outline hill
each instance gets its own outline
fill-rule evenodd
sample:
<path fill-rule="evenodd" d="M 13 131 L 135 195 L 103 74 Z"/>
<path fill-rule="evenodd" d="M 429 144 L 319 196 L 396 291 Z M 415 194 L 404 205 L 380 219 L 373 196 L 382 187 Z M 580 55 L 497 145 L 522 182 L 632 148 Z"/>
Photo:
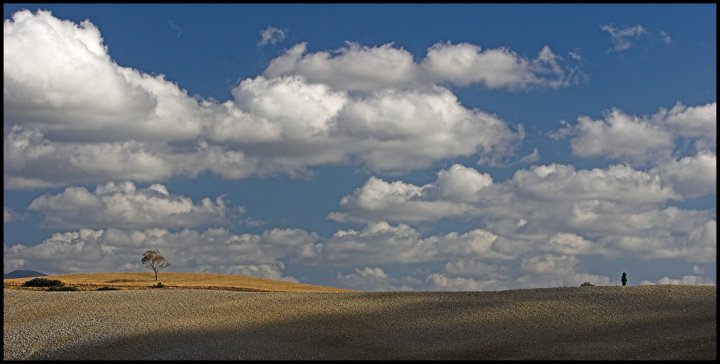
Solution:
<path fill-rule="evenodd" d="M 219 274 L 176 272 L 161 272 L 158 279 L 168 288 L 194 288 L 265 292 L 320 292 L 351 291 L 346 289 L 306 284 L 248 276 Z M 101 272 L 97 273 L 82 273 L 44 276 L 48 279 L 58 279 L 67 285 L 80 287 L 80 289 L 91 290 L 104 286 L 109 286 L 127 289 L 138 289 L 149 288 L 157 283 L 152 272 Z M 4 279 L 4 287 L 18 287 L 28 279 L 16 278 L 14 279 Z"/>
<path fill-rule="evenodd" d="M 716 286 L 671 286 L 613 286 L 532 289 L 488 292 L 243 292 L 193 289 L 53 292 L 4 289 L 4 359 L 121 360 L 263 359 L 269 360 L 368 359 L 465 359 L 482 360 L 505 359 L 558 360 L 713 360 L 717 358 Z"/>
<path fill-rule="evenodd" d="M 13 271 L 8 273 L 4 273 L 4 279 L 21 278 L 35 277 L 46 276 L 46 274 L 30 270 L 15 270 Z"/>

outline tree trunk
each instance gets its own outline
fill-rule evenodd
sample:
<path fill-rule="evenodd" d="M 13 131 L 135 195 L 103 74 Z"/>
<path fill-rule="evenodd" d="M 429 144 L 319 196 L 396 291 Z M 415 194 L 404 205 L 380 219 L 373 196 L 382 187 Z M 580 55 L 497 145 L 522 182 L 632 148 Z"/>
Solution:
<path fill-rule="evenodd" d="M 155 275 L 155 280 L 157 283 L 158 280 L 157 275 L 157 271 L 156 270 L 154 271 Z"/>

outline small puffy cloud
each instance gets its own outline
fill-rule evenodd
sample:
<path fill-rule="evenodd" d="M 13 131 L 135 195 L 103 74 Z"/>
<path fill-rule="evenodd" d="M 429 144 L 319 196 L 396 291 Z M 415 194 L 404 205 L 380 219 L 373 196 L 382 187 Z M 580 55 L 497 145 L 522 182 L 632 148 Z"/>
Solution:
<path fill-rule="evenodd" d="M 717 249 L 716 221 L 709 217 L 707 212 L 695 212 L 696 218 L 688 222 L 683 226 L 676 226 L 668 228 L 658 224 L 653 224 L 654 229 L 645 229 L 642 234 L 633 233 L 617 234 L 608 234 L 598 239 L 598 243 L 604 246 L 610 251 L 621 252 L 627 256 L 633 256 L 643 259 L 676 259 L 694 263 L 711 263 L 716 261 Z M 671 218 L 657 219 L 662 222 L 674 225 L 680 225 L 676 220 Z M 672 207 L 666 210 L 677 210 Z"/>
<path fill-rule="evenodd" d="M 532 60 L 518 56 L 514 51 L 504 48 L 482 50 L 479 46 L 467 43 L 454 44 L 448 43 L 437 43 L 429 49 L 426 57 L 421 64 L 429 78 L 437 82 L 449 82 L 462 86 L 472 84 L 481 83 L 489 88 L 496 88 L 505 87 L 513 89 L 525 88 L 536 85 L 554 88 L 567 86 L 578 81 L 566 77 L 566 70 L 559 64 L 560 58 L 547 46 L 543 47 L 536 59 Z"/>
<path fill-rule="evenodd" d="M 368 224 L 362 231 L 348 230 L 339 230 L 329 239 L 325 243 L 323 250 L 324 257 L 329 264 L 366 264 L 405 263 L 438 261 L 462 258 L 481 260 L 485 259 L 496 260 L 509 260 L 515 257 L 511 252 L 503 252 L 502 241 L 497 241 L 497 236 L 480 228 L 461 233 L 453 232 L 442 235 L 432 235 L 423 238 L 417 230 L 405 224 L 391 225 L 384 221 Z"/>
<path fill-rule="evenodd" d="M 550 238 L 547 243 L 547 250 L 551 251 L 551 252 L 570 256 L 591 254 L 593 247 L 593 243 L 576 234 L 570 233 L 557 233 Z"/>
<path fill-rule="evenodd" d="M 594 120 L 585 116 L 579 117 L 576 125 L 572 127 L 575 137 L 571 140 L 572 150 L 574 155 L 585 157 L 596 156 L 606 156 L 613 159 L 626 159 L 632 161 L 645 161 L 655 158 L 673 148 L 672 134 L 660 124 L 646 119 L 630 116 L 618 109 L 613 109 L 606 114 L 604 120 Z"/>
<path fill-rule="evenodd" d="M 405 224 L 393 226 L 386 222 L 370 223 L 362 231 L 348 230 L 339 230 L 328 240 L 323 248 L 323 253 L 328 262 L 335 264 L 362 264 L 403 263 L 418 262 L 430 260 L 437 255 L 437 249 L 433 240 L 422 239 L 419 232 Z"/>
<path fill-rule="evenodd" d="M 664 43 L 668 44 L 672 42 L 672 39 L 670 35 L 664 31 L 661 30 L 660 33 L 661 39 L 662 39 Z"/>
<path fill-rule="evenodd" d="M 269 26 L 260 32 L 260 36 L 261 38 L 258 45 L 263 46 L 270 44 L 270 45 L 274 45 L 281 41 L 287 37 L 287 30 L 283 30 L 272 26 Z"/>
<path fill-rule="evenodd" d="M 593 120 L 586 116 L 580 116 L 576 125 L 564 122 L 564 127 L 551 135 L 555 140 L 570 136 L 573 154 L 584 157 L 604 157 L 636 163 L 667 159 L 676 148 L 676 144 L 679 139 L 694 141 L 696 151 L 716 151 L 716 102 L 704 105 L 688 107 L 679 102 L 670 110 L 662 108 L 652 116 L 637 116 L 629 115 L 616 108 L 606 113 L 603 120 Z"/>
<path fill-rule="evenodd" d="M 354 273 L 344 274 L 338 273 L 337 279 L 341 286 L 359 289 L 377 291 L 411 291 L 422 283 L 419 279 L 409 276 L 399 278 L 389 277 L 380 267 L 365 267 L 355 269 Z"/>
<path fill-rule="evenodd" d="M 318 83 L 308 83 L 300 77 L 293 76 L 268 79 L 264 77 L 243 80 L 232 92 L 238 107 L 261 119 L 271 120 L 275 123 L 280 125 L 286 139 L 327 135 L 330 126 L 329 122 L 343 107 L 348 100 L 345 93 L 332 90 L 328 86 Z"/>
<path fill-rule="evenodd" d="M 548 255 L 534 256 L 523 259 L 521 263 L 521 271 L 528 273 L 518 278 L 518 282 L 525 288 L 555 287 L 560 286 L 577 286 L 587 281 L 595 285 L 608 285 L 610 281 L 608 277 L 580 272 L 578 272 L 578 266 L 580 262 L 576 257 L 567 255 L 559 255 L 559 256 L 547 254 Z"/>
<path fill-rule="evenodd" d="M 433 273 L 428 276 L 426 280 L 429 286 L 428 290 L 445 291 L 494 291 L 507 289 L 503 282 L 498 281 L 497 279 L 481 280 L 477 280 L 472 278 L 460 277 L 454 277 L 448 276 L 442 273 Z"/>
<path fill-rule="evenodd" d="M 497 88 L 504 87 L 512 89 L 519 89 L 534 86 L 541 86 L 555 88 L 567 86 L 578 82 L 578 78 L 570 77 L 572 73 L 560 65 L 561 58 L 557 55 L 547 46 L 543 47 L 536 59 L 532 60 L 518 56 L 515 52 L 506 48 L 490 49 L 483 50 L 478 46 L 467 43 L 453 44 L 449 43 L 437 43 L 429 49 L 426 57 L 422 63 L 422 67 L 430 78 L 438 82 L 449 82 L 463 86 L 477 83 L 481 83 L 489 88 Z"/>
<path fill-rule="evenodd" d="M 4 224 L 8 223 L 16 219 L 17 219 L 17 213 L 11 208 L 4 206 Z"/>
<path fill-rule="evenodd" d="M 399 181 L 387 182 L 375 177 L 370 177 L 363 186 L 354 191 L 352 195 L 343 197 L 339 203 L 347 212 L 342 213 L 336 212 L 329 215 L 330 219 L 341 221 L 349 220 L 362 221 L 382 220 L 397 221 L 423 221 L 462 216 L 471 213 L 474 209 L 469 203 L 478 202 L 480 190 L 492 185 L 492 178 L 487 174 L 481 173 L 474 169 L 455 164 L 446 170 L 442 170 L 438 172 L 436 181 L 424 186 L 417 186 Z"/>
<path fill-rule="evenodd" d="M 203 265 L 197 265 L 197 271 L 202 272 L 213 273 L 219 271 L 225 272 L 227 274 L 231 274 L 260 277 L 277 280 L 281 280 L 298 283 L 299 281 L 295 278 L 291 276 L 284 276 L 283 273 L 285 266 L 281 261 L 274 264 L 258 264 L 236 265 L 225 266 Z"/>
<path fill-rule="evenodd" d="M 641 283 L 643 285 L 701 285 L 716 285 L 716 282 L 711 279 L 707 279 L 703 277 L 694 275 L 686 275 L 679 279 L 675 279 L 668 277 L 664 277 L 655 282 L 650 281 L 646 280 Z"/>
<path fill-rule="evenodd" d="M 676 191 L 682 195 L 689 198 L 717 193 L 717 161 L 715 153 L 705 152 L 700 152 L 695 155 L 684 157 L 678 160 L 673 159 L 668 161 L 661 162 L 649 172 L 652 174 L 658 175 Z"/>
<path fill-rule="evenodd" d="M 660 117 L 664 119 L 668 128 L 681 137 L 698 138 L 696 143 L 698 149 L 716 149 L 717 127 L 717 123 L 716 102 L 692 107 L 686 106 L 679 102 L 671 109 L 667 110 L 661 108 L 656 117 Z"/>
<path fill-rule="evenodd" d="M 577 61 L 581 61 L 583 59 L 579 48 L 577 48 L 572 51 L 568 52 L 568 55 L 573 59 Z"/>
<path fill-rule="evenodd" d="M 470 260 L 463 259 L 449 262 L 445 265 L 445 272 L 456 275 L 461 275 L 480 276 L 487 275 L 493 272 L 495 269 L 492 265 L 475 260 Z"/>
<path fill-rule="evenodd" d="M 510 85 L 525 86 L 535 81 L 535 76 L 530 69 L 530 61 L 522 58 L 509 49 L 491 49 L 482 51 L 480 47 L 467 43 L 463 43 L 454 45 L 449 43 L 445 44 L 439 43 L 429 49 L 427 56 L 423 62 L 423 66 L 431 76 L 438 80 L 453 82 L 462 85 L 481 82 L 490 88 L 495 88 Z"/>
<path fill-rule="evenodd" d="M 328 52 L 319 52 L 307 54 L 307 48 L 306 43 L 300 43 L 286 51 L 283 55 L 271 61 L 264 73 L 265 77 L 275 77 L 285 75 L 301 75 L 311 82 L 327 84 L 336 89 L 351 91 L 369 91 L 410 85 L 416 81 L 418 71 L 411 54 L 403 49 L 394 48 L 391 44 L 373 47 L 362 46 L 356 43 L 348 42 L 347 46 L 332 53 Z"/>
<path fill-rule="evenodd" d="M 305 76 L 310 82 L 321 82 L 341 90 L 367 92 L 390 88 L 401 89 L 430 87 L 434 84 L 448 83 L 461 86 L 481 84 L 489 88 L 503 88 L 520 89 L 535 86 L 556 88 L 578 83 L 582 74 L 577 68 L 571 69 L 563 64 L 561 58 L 545 45 L 534 60 L 525 58 L 506 48 L 488 49 L 482 50 L 479 46 L 467 43 L 453 44 L 449 43 L 438 43 L 429 48 L 425 58 L 417 64 L 409 52 L 390 43 L 379 46 L 370 47 L 348 42 L 346 46 L 333 52 L 307 53 L 307 43 L 297 44 L 272 61 L 264 73 L 267 78 L 293 74 Z"/>
<path fill-rule="evenodd" d="M 167 22 L 169 23 L 168 24 L 172 30 L 176 32 L 176 36 L 179 37 L 182 35 L 183 31 L 183 29 L 173 21 L 171 20 Z"/>
<path fill-rule="evenodd" d="M 480 191 L 494 183 L 490 175 L 481 173 L 474 169 L 457 164 L 453 164 L 448 170 L 442 170 L 437 173 L 437 179 L 429 193 L 435 198 L 458 202 L 474 202 L 478 201 Z"/>
<path fill-rule="evenodd" d="M 541 200 L 588 200 L 599 199 L 614 201 L 632 202 L 637 204 L 656 203 L 679 198 L 672 189 L 666 186 L 660 178 L 649 173 L 637 170 L 625 165 L 612 165 L 604 169 L 596 168 L 589 170 L 576 171 L 573 166 L 556 164 L 550 164 L 527 169 L 518 170 L 514 175 L 512 180 L 519 193 L 526 194 Z"/>
<path fill-rule="evenodd" d="M 389 183 L 372 176 L 364 185 L 355 191 L 353 195 L 343 197 L 340 202 L 341 206 L 348 212 L 336 212 L 328 214 L 328 218 L 338 221 L 361 221 L 384 220 L 395 221 L 399 220 L 406 221 L 414 221 L 433 220 L 448 217 L 461 216 L 467 213 L 472 207 L 468 206 L 460 206 L 455 203 L 443 201 L 430 201 L 423 199 L 424 188 L 398 181 Z"/>
<path fill-rule="evenodd" d="M 222 196 L 213 201 L 206 197 L 195 204 L 189 197 L 170 195 L 166 187 L 160 184 L 154 184 L 144 189 L 137 189 L 133 182 L 123 182 L 117 183 L 109 182 L 103 185 L 98 185 L 94 191 L 89 191 L 83 187 L 70 187 L 56 195 L 44 195 L 37 198 L 30 203 L 28 210 L 40 212 L 43 216 L 43 225 L 47 227 L 66 229 L 87 228 L 109 228 L 140 229 L 156 227 L 174 228 L 195 227 L 206 225 L 224 225 L 228 223 L 228 211 Z"/>
<path fill-rule="evenodd" d="M 612 51 L 618 52 L 626 50 L 632 47 L 634 42 L 640 37 L 648 34 L 645 28 L 641 25 L 628 26 L 623 28 L 617 27 L 613 25 L 601 25 L 600 29 L 610 35 L 613 43 Z"/>

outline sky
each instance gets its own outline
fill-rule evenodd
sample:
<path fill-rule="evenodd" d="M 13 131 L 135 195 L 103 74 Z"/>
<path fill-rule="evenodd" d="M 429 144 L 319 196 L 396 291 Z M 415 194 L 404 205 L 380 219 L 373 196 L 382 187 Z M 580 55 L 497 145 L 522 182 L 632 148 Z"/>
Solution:
<path fill-rule="evenodd" d="M 624 271 L 630 284 L 716 284 L 716 65 L 716 5 L 373 4 L 183 4 L 43 5 L 4 4 L 3 202 L 4 270 L 29 269 L 51 274 L 147 270 L 139 263 L 144 251 L 156 248 L 172 264 L 166 271 L 238 274 L 371 291 L 490 291 L 592 284 L 617 286 Z"/>

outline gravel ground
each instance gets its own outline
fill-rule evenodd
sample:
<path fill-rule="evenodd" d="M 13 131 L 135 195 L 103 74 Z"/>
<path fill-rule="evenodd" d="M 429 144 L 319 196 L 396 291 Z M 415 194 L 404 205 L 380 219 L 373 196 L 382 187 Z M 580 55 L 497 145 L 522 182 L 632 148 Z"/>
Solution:
<path fill-rule="evenodd" d="M 4 360 L 31 359 L 456 359 L 716 359 L 716 286 L 632 286 L 628 287 L 579 287 L 517 290 L 493 292 L 257 293 L 193 289 L 166 289 L 111 291 L 50 292 L 4 289 Z"/>

